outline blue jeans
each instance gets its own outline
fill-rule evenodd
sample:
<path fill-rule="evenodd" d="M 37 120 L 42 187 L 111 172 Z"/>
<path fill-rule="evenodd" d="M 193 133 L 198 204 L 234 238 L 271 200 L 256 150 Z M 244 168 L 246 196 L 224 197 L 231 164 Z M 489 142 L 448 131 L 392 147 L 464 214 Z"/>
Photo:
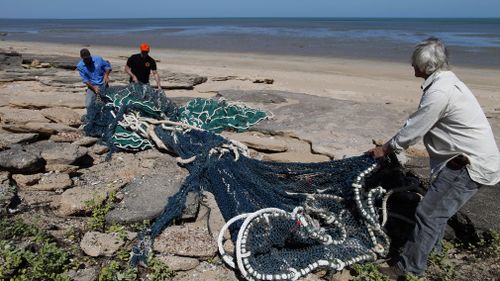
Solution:
<path fill-rule="evenodd" d="M 465 167 L 459 170 L 453 170 L 445 167 L 433 182 L 422 200 L 417 207 L 415 217 L 416 225 L 405 246 L 398 265 L 404 271 L 419 276 L 423 275 L 427 267 L 427 260 L 430 253 L 435 246 L 440 245 L 448 220 L 476 193 L 481 185 L 473 181 L 470 177 Z"/>
<path fill-rule="evenodd" d="M 86 89 L 86 93 L 85 104 L 86 108 L 88 109 L 93 102 L 94 104 L 95 99 L 95 95 L 97 95 L 90 89 Z"/>

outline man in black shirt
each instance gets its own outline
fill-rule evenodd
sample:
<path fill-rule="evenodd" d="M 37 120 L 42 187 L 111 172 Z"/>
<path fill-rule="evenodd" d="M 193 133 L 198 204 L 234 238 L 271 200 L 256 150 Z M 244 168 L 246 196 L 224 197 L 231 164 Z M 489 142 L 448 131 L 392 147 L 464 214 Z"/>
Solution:
<path fill-rule="evenodd" d="M 130 75 L 130 82 L 149 84 L 149 79 L 150 73 L 152 73 L 156 81 L 158 89 L 161 89 L 160 78 L 157 69 L 156 63 L 154 59 L 149 56 L 150 46 L 146 43 L 142 43 L 140 46 L 141 53 L 135 54 L 128 58 L 127 63 L 125 67 L 125 71 Z"/>

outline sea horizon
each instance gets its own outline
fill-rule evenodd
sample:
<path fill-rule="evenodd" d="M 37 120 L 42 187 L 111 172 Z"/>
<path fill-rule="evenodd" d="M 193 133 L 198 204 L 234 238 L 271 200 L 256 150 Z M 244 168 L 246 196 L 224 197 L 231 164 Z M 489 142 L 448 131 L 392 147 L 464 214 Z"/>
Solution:
<path fill-rule="evenodd" d="M 407 61 L 414 45 L 425 38 L 434 37 L 442 39 L 450 50 L 452 64 L 481 66 L 486 67 L 500 67 L 500 18 L 448 18 L 338 17 L 215 17 L 210 18 L 125 18 L 103 19 L 0 19 L 0 40 L 69 43 L 89 45 L 135 46 L 144 41 L 149 42 L 153 48 L 179 49 L 186 50 L 274 54 L 387 60 L 392 61 Z"/>

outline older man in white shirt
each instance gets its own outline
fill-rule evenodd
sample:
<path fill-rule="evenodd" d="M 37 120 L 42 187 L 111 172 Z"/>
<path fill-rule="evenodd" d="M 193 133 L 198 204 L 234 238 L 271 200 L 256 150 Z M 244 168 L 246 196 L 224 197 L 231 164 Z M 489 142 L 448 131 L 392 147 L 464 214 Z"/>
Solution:
<path fill-rule="evenodd" d="M 404 280 L 406 273 L 421 276 L 425 273 L 428 256 L 434 247 L 440 245 L 448 219 L 456 213 L 478 190 L 481 185 L 493 185 L 500 181 L 500 155 L 489 123 L 477 100 L 464 83 L 459 80 L 453 72 L 449 71 L 447 50 L 442 42 L 435 38 L 429 38 L 416 46 L 412 56 L 412 64 L 416 76 L 426 79 L 422 86 L 423 94 L 418 108 L 408 119 L 403 127 L 386 143 L 367 152 L 377 158 L 386 156 L 390 152 L 398 152 L 416 143 L 422 138 L 430 157 L 431 173 L 431 186 L 417 208 L 415 216 L 416 224 L 397 264 L 385 272 L 395 277 L 399 276 L 400 280 Z"/>

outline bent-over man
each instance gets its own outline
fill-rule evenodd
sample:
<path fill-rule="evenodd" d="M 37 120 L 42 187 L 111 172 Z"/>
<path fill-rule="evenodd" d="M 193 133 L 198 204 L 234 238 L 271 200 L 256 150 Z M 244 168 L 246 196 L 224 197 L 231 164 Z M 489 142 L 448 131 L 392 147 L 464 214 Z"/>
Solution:
<path fill-rule="evenodd" d="M 109 82 L 109 75 L 112 69 L 111 64 L 99 56 L 91 55 L 89 49 L 83 48 L 85 49 L 81 49 L 80 54 L 81 60 L 77 65 L 77 69 L 81 77 L 83 83 L 87 86 L 85 103 L 86 109 L 94 102 L 96 98 L 99 94 L 102 86 L 107 86 Z"/>
<path fill-rule="evenodd" d="M 411 60 L 415 75 L 425 80 L 422 86 L 423 93 L 418 108 L 407 120 L 404 126 L 386 143 L 367 152 L 376 158 L 383 157 L 392 152 L 398 152 L 409 147 L 422 139 L 430 157 L 431 175 L 431 185 L 417 208 L 415 216 L 416 225 L 406 244 L 400 257 L 395 265 L 382 271 L 398 280 L 405 280 L 407 272 L 420 277 L 425 273 L 428 257 L 433 248 L 439 251 L 447 222 L 478 190 L 483 185 L 493 185 L 500 181 L 500 156 L 491 127 L 480 105 L 470 90 L 453 72 L 449 71 L 447 50 L 442 42 L 436 38 L 430 38 L 421 42 L 415 47 Z"/>

